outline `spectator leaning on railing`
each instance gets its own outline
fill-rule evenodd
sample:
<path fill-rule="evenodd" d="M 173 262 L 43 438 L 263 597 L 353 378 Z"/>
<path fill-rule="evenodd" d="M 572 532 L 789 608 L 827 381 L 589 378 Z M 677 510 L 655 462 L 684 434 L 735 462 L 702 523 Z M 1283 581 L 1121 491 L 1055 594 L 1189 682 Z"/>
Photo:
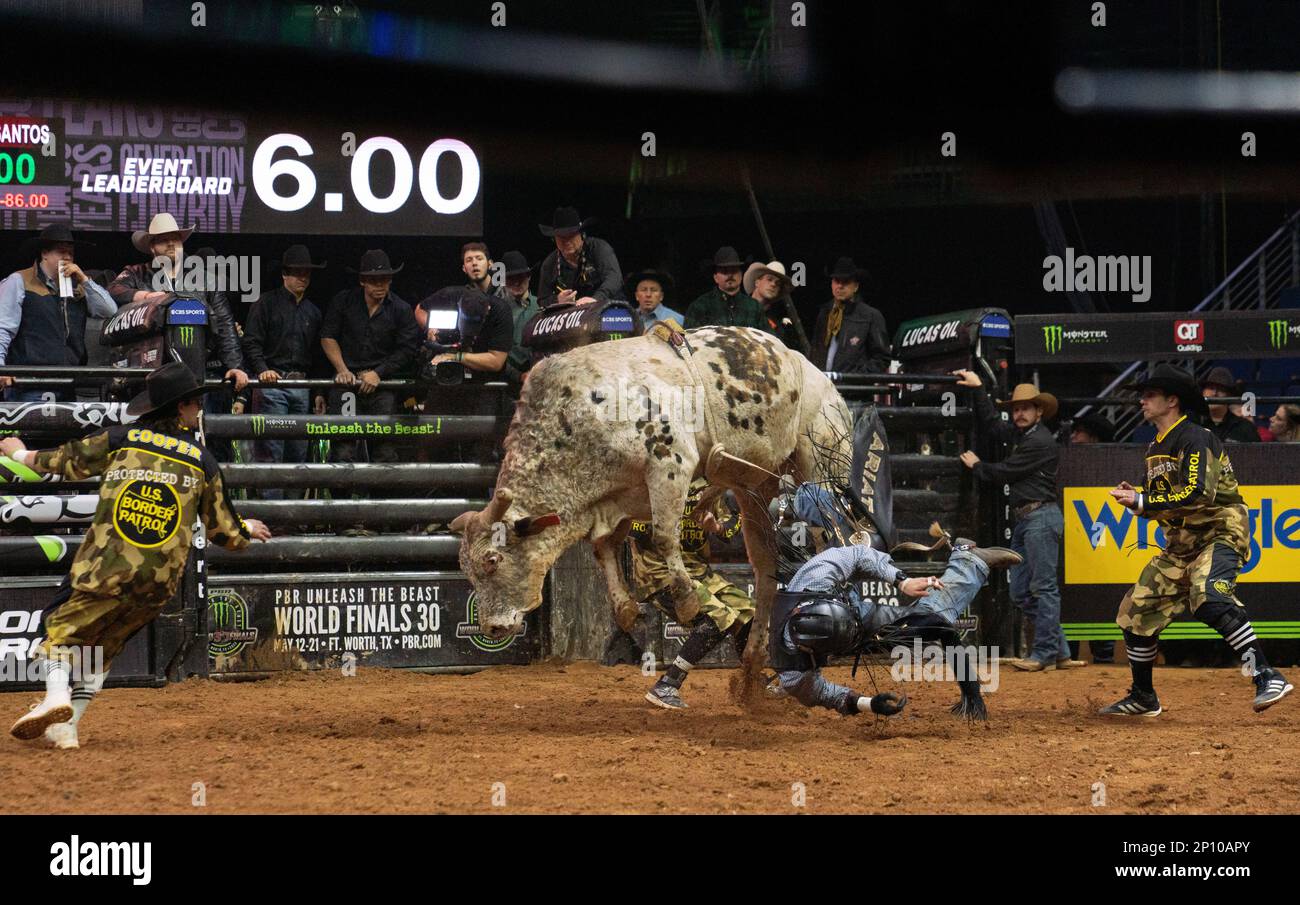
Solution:
<path fill-rule="evenodd" d="M 51 225 L 21 247 L 23 258 L 33 262 L 30 267 L 10 274 L 0 285 L 0 365 L 84 366 L 87 360 L 86 325 L 88 317 L 110 317 L 117 308 L 107 292 L 87 276 L 75 262 L 76 246 L 90 244 L 75 239 L 67 225 Z M 17 401 L 34 401 L 42 398 L 45 391 L 39 388 L 14 392 L 11 378 L 0 375 L 0 385 Z M 60 293 L 60 273 L 71 283 L 72 295 L 65 298 Z M 65 401 L 75 400 L 75 390 L 65 389 L 54 392 L 57 399 Z"/>
<path fill-rule="evenodd" d="M 314 410 L 310 391 L 305 388 L 280 388 L 272 386 L 281 380 L 304 380 L 321 355 L 320 334 L 323 318 L 320 310 L 307 296 L 313 272 L 326 267 L 325 262 L 314 263 L 306 246 L 292 245 L 284 252 L 280 264 L 282 285 L 263 294 L 253 305 L 244 328 L 243 345 L 246 361 L 263 387 L 253 392 L 252 411 L 258 414 L 282 415 L 305 415 Z M 289 440 L 258 440 L 255 447 L 258 461 L 298 463 L 307 461 L 308 441 L 304 438 Z M 266 491 L 267 499 L 282 496 L 281 490 Z M 323 398 L 318 398 L 320 412 L 324 410 Z"/>
<path fill-rule="evenodd" d="M 184 245 L 195 229 L 180 229 L 174 217 L 168 213 L 160 213 L 152 218 L 147 229 L 135 232 L 131 240 L 138 251 L 151 257 L 148 262 L 130 265 L 123 269 L 108 289 L 118 306 L 163 297 L 174 288 L 180 276 L 184 253 Z M 210 359 L 217 360 L 222 368 L 213 376 L 233 380 L 235 391 L 242 391 L 248 380 L 234 317 L 225 292 L 211 289 L 181 291 L 183 295 L 196 297 L 204 303 L 209 312 L 208 349 Z"/>
<path fill-rule="evenodd" d="M 591 219 L 583 220 L 575 208 L 559 207 L 553 213 L 552 224 L 538 224 L 541 235 L 554 239 L 555 249 L 543 261 L 540 267 L 537 291 L 540 306 L 545 307 L 555 304 L 575 303 L 581 298 L 589 297 L 598 301 L 621 298 L 622 272 L 612 246 L 605 240 L 585 235 L 585 228 L 592 223 Z"/>
<path fill-rule="evenodd" d="M 344 392 L 355 392 L 355 414 L 387 416 L 395 413 L 398 401 L 392 391 L 377 389 L 380 380 L 403 377 L 413 363 L 419 345 L 420 331 L 409 304 L 391 291 L 392 278 L 403 266 L 393 267 L 383 250 L 368 250 L 363 254 L 358 270 L 348 269 L 359 276 L 359 286 L 339 292 L 332 301 L 323 319 L 320 344 L 335 372 L 336 387 L 330 390 L 328 408 L 332 414 L 342 413 Z M 393 441 L 376 440 L 364 447 L 362 440 L 332 440 L 331 460 L 348 462 L 368 459 L 373 462 L 397 462 L 398 456 Z"/>

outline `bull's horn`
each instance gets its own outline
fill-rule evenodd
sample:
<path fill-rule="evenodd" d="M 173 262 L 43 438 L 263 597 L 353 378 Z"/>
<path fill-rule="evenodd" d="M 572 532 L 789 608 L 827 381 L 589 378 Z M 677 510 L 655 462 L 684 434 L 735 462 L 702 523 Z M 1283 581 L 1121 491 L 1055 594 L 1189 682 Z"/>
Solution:
<path fill-rule="evenodd" d="M 506 488 L 498 488 L 483 511 L 485 523 L 490 525 L 502 520 L 512 500 L 512 493 Z"/>

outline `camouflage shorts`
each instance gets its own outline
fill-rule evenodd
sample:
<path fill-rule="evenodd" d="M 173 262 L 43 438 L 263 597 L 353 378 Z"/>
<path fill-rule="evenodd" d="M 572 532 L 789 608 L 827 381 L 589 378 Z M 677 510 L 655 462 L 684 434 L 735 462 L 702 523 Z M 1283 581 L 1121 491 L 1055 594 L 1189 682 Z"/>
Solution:
<path fill-rule="evenodd" d="M 754 601 L 743 591 L 716 573 L 710 571 L 693 583 L 700 606 L 700 614 L 709 617 L 721 632 L 725 632 L 735 624 L 744 625 L 753 618 L 755 607 Z M 661 591 L 650 598 L 661 611 L 672 618 L 676 617 L 667 593 Z"/>
<path fill-rule="evenodd" d="M 1121 628 L 1143 637 L 1155 636 L 1185 610 L 1194 614 L 1207 599 L 1242 606 L 1235 594 L 1236 580 L 1242 564 L 1242 558 L 1238 551 L 1226 543 L 1212 543 L 1186 556 L 1164 551 L 1152 558 L 1120 604 L 1115 623 Z"/>
<path fill-rule="evenodd" d="M 49 657 L 52 649 L 60 647 L 102 647 L 103 661 L 106 666 L 117 656 L 135 632 L 152 622 L 164 608 L 166 600 L 156 603 L 145 601 L 134 601 L 121 597 L 105 597 L 92 595 L 80 590 L 72 590 L 68 599 L 47 611 L 44 617 L 45 639 L 41 646 L 42 655 Z"/>

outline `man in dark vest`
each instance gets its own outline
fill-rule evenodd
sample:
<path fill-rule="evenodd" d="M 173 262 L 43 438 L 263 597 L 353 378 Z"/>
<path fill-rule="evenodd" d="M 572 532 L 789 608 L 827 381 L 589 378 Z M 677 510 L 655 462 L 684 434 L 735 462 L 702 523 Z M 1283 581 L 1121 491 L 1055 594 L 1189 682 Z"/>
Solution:
<path fill-rule="evenodd" d="M 51 225 L 22 246 L 24 259 L 34 261 L 30 267 L 11 274 L 0 284 L 0 365 L 84 366 L 87 361 L 85 336 L 88 317 L 106 318 L 117 312 L 113 299 L 74 262 L 76 247 L 91 244 L 75 239 L 67 225 Z M 39 401 L 46 392 L 38 388 L 14 392 L 12 378 L 0 376 L 0 389 L 6 389 L 16 401 Z M 75 401 L 75 391 L 69 388 L 56 391 L 55 396 L 61 401 Z M 71 297 L 63 297 L 60 292 L 60 275 L 72 286 Z"/>

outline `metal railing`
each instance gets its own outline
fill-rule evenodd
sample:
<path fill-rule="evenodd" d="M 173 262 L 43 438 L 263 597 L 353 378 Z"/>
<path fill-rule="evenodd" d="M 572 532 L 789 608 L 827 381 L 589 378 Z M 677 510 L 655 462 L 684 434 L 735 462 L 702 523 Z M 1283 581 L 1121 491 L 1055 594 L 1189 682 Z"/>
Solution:
<path fill-rule="evenodd" d="M 1287 288 L 1300 286 L 1300 210 L 1286 219 L 1278 229 L 1246 258 L 1190 311 L 1264 309 L 1276 307 L 1282 292 Z M 1111 404 L 1102 407 L 1101 412 L 1116 425 L 1116 439 L 1127 438 L 1142 420 L 1140 411 L 1135 411 L 1131 405 Z M 1098 393 L 1098 397 L 1135 397 L 1134 391 L 1125 388 L 1149 362 L 1135 361 Z M 1203 376 L 1215 365 L 1213 360 L 1184 359 L 1176 362 L 1197 377 Z M 1092 406 L 1085 406 L 1078 414 L 1086 414 Z"/>

